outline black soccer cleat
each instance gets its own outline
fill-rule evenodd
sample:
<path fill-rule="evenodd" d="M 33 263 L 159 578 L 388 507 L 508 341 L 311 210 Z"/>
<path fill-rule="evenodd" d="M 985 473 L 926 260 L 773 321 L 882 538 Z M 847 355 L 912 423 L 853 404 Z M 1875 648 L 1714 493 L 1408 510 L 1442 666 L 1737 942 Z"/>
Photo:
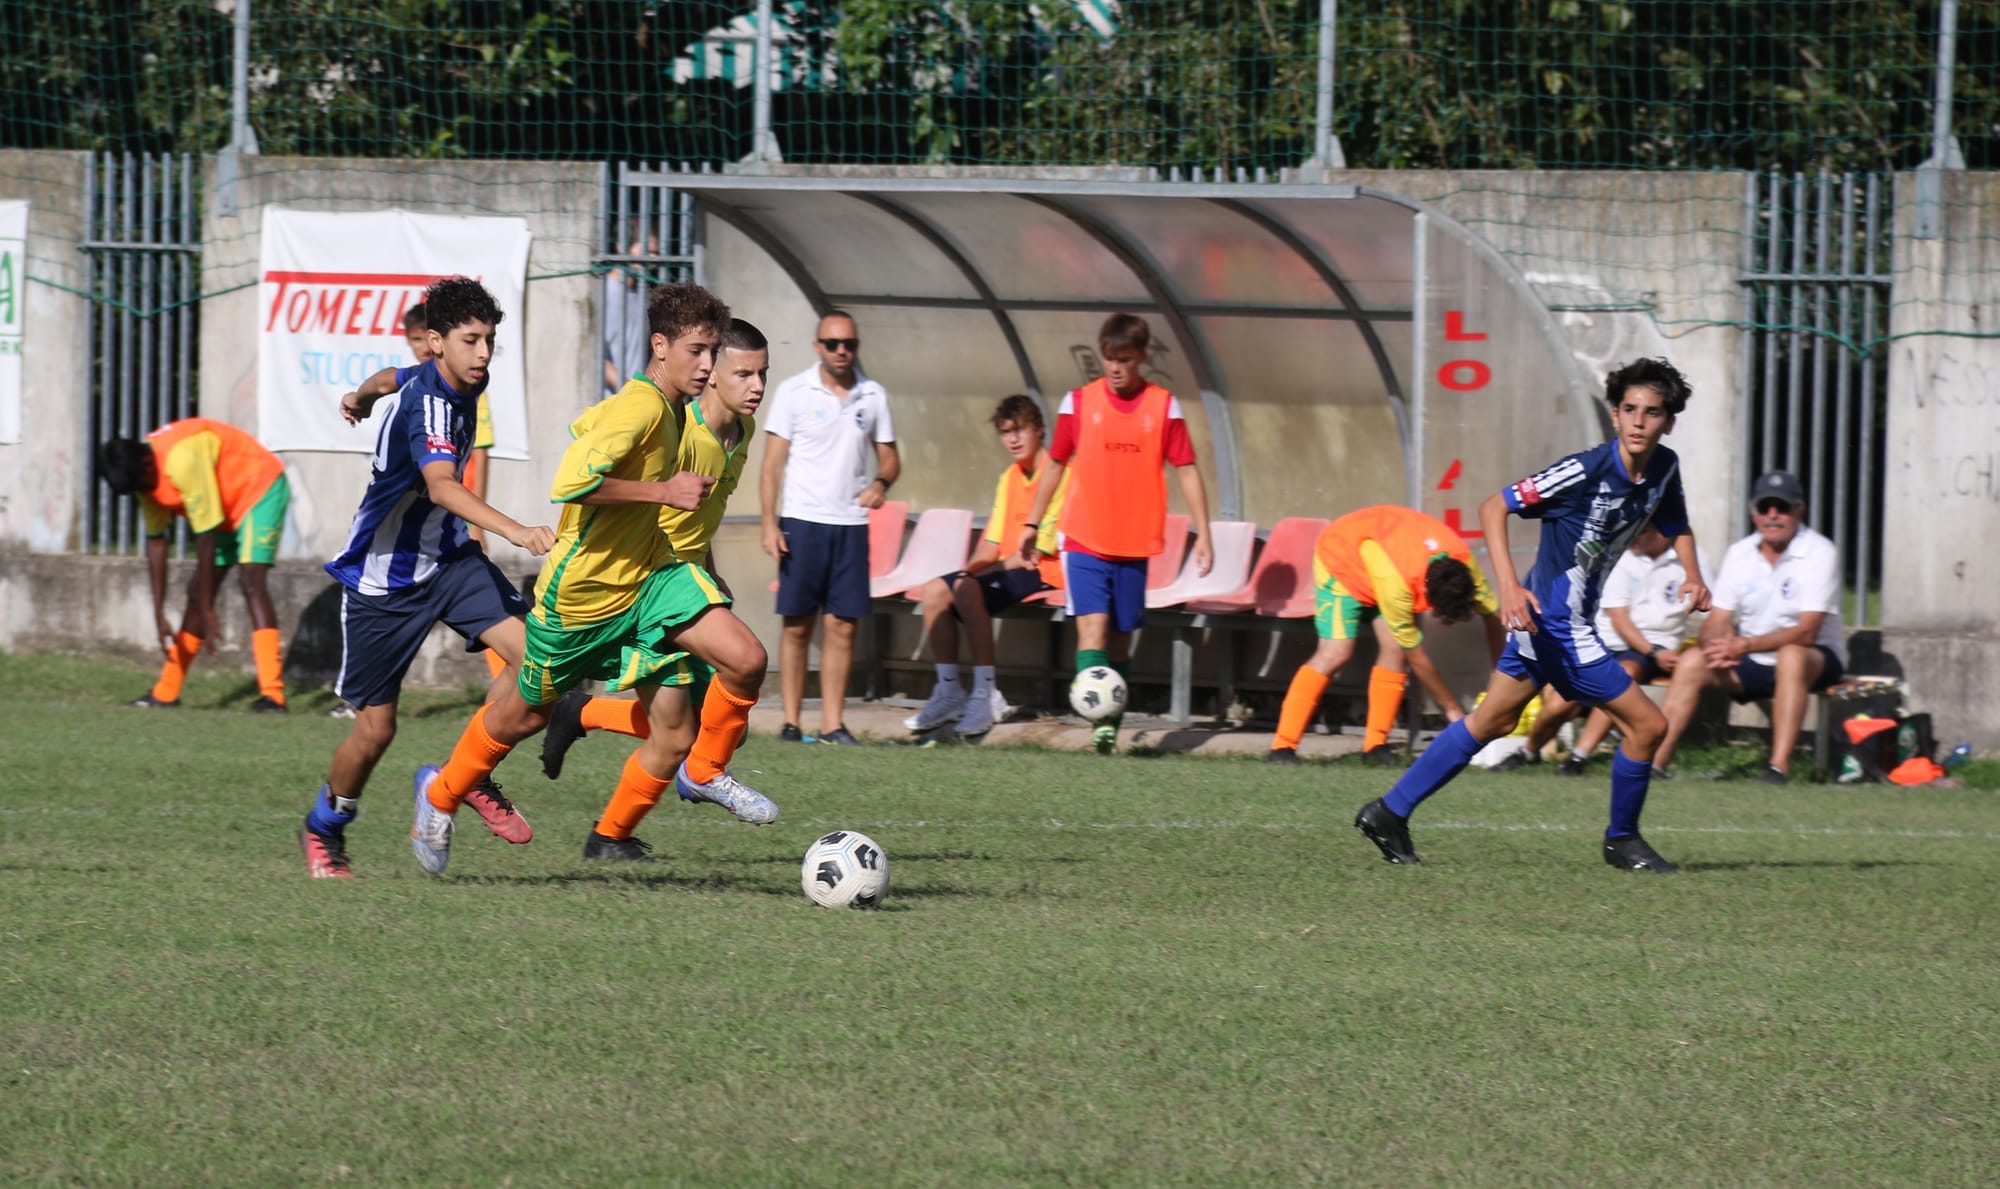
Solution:
<path fill-rule="evenodd" d="M 1767 764 L 1758 778 L 1758 782 L 1765 785 L 1781 786 L 1789 783 L 1790 779 L 1789 774 L 1774 765 Z"/>
<path fill-rule="evenodd" d="M 779 738 L 780 742 L 793 743 L 801 743 L 809 741 L 797 724 L 787 723 L 782 726 Z"/>
<path fill-rule="evenodd" d="M 267 695 L 261 695 L 247 708 L 251 713 L 268 714 L 279 714 L 288 713 L 287 705 Z"/>
<path fill-rule="evenodd" d="M 1403 767 L 1403 757 L 1400 750 L 1391 745 L 1384 743 L 1364 750 L 1360 755 L 1363 762 L 1369 765 L 1387 767 Z"/>
<path fill-rule="evenodd" d="M 1578 754 L 1572 753 L 1559 764 L 1556 770 L 1557 776 L 1572 777 L 1581 776 L 1585 774 L 1588 763 L 1587 757 Z"/>
<path fill-rule="evenodd" d="M 588 697 L 581 689 L 572 689 L 562 694 L 556 703 L 545 731 L 541 752 L 541 762 L 546 777 L 552 781 L 560 777 L 567 751 L 586 734 L 581 721 L 581 711 Z"/>
<path fill-rule="evenodd" d="M 1385 860 L 1391 864 L 1414 865 L 1422 863 L 1414 850 L 1407 824 L 1408 819 L 1394 813 L 1380 797 L 1365 805 L 1358 811 L 1354 823 L 1357 829 L 1379 848 Z"/>
<path fill-rule="evenodd" d="M 125 704 L 130 708 L 145 709 L 172 709 L 181 707 L 178 699 L 164 700 L 156 698 L 150 691 L 140 697 Z"/>
<path fill-rule="evenodd" d="M 1605 863 L 1619 870 L 1669 875 L 1677 873 L 1678 868 L 1658 854 L 1641 836 L 1636 834 L 1605 840 L 1603 851 Z"/>
<path fill-rule="evenodd" d="M 1286 766 L 1298 766 L 1302 763 L 1295 748 L 1273 748 L 1266 753 L 1265 762 Z"/>
<path fill-rule="evenodd" d="M 583 848 L 584 860 L 601 861 L 651 862 L 650 853 L 653 847 L 636 837 L 614 839 L 592 830 L 588 836 Z"/>

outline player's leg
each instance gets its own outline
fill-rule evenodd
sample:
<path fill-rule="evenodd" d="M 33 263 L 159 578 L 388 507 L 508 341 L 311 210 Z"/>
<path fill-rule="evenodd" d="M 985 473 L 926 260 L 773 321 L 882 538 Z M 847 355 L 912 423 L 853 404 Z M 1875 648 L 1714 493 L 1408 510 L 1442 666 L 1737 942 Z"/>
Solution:
<path fill-rule="evenodd" d="M 859 621 L 873 613 L 869 585 L 868 528 L 866 524 L 826 526 L 829 555 L 821 651 L 820 686 L 822 705 L 821 742 L 851 745 L 857 742 L 844 726 L 843 715 Z"/>
<path fill-rule="evenodd" d="M 634 704 L 646 715 L 646 740 L 629 755 L 612 796 L 584 844 L 583 857 L 588 860 L 645 861 L 651 847 L 634 835 L 638 825 L 660 800 L 684 760 L 696 734 L 696 718 L 690 685 L 637 686 Z M 681 664 L 683 670 L 694 662 L 683 656 Z"/>
<path fill-rule="evenodd" d="M 1366 804 L 1357 813 L 1354 826 L 1376 845 L 1386 861 L 1397 864 L 1420 864 L 1409 834 L 1408 819 L 1415 807 L 1461 772 L 1485 743 L 1512 731 L 1524 707 L 1537 695 L 1542 684 L 1540 677 L 1497 667 L 1490 677 L 1485 697 L 1468 715 L 1448 725 L 1417 758 L 1384 796 Z M 1501 659 L 1505 665 L 1512 655 L 1512 645 Z"/>
<path fill-rule="evenodd" d="M 1331 681 L 1353 657 L 1362 620 L 1361 604 L 1316 562 L 1315 629 L 1318 639 L 1314 653 L 1295 673 L 1281 706 L 1279 722 L 1268 758 L 1279 763 L 1296 762 L 1296 750 Z"/>
<path fill-rule="evenodd" d="M 830 555 L 817 523 L 787 518 L 780 520 L 789 551 L 780 558 L 776 611 L 782 622 L 779 660 L 784 726 L 780 736 L 783 741 L 804 741 L 800 724 L 809 668 L 812 637 L 825 600 Z"/>
<path fill-rule="evenodd" d="M 650 730 L 644 705 L 633 699 L 604 696 L 590 696 L 579 687 L 564 692 L 552 706 L 548 724 L 542 735 L 541 759 L 545 776 L 550 780 L 559 779 L 568 752 L 590 732 L 606 732 L 637 738 L 645 738 Z"/>
<path fill-rule="evenodd" d="M 1008 569 L 996 566 L 973 578 L 959 583 L 955 593 L 955 610 L 969 638 L 974 665 L 972 687 L 956 729 L 961 738 L 983 736 L 1007 708 L 996 687 L 996 652 L 993 616 L 1049 588 L 1035 568 Z"/>
<path fill-rule="evenodd" d="M 780 644 L 781 697 L 787 739 L 791 741 L 791 733 L 798 729 L 807 681 L 811 642 L 818 615 L 783 617 Z"/>
<path fill-rule="evenodd" d="M 1639 833 L 1639 821 L 1649 790 L 1655 754 L 1667 732 L 1667 718 L 1637 684 L 1628 682 L 1619 695 L 1599 703 L 1620 729 L 1623 740 L 1611 760 L 1610 806 L 1603 855 L 1607 863 L 1621 870 L 1672 874 L 1677 869 L 1650 847 Z"/>
<path fill-rule="evenodd" d="M 1570 753 L 1558 768 L 1559 775 L 1582 775 L 1590 757 L 1612 728 L 1613 719 L 1602 707 L 1591 707 L 1584 726 L 1580 729 Z M 1654 677 L 1665 673 L 1648 656 L 1628 651 L 1617 654 L 1619 665 L 1631 678 L 1637 687 Z M 1545 699 L 1545 717 L 1548 712 Z"/>
<path fill-rule="evenodd" d="M 1733 670 L 1712 667 L 1700 648 L 1691 648 L 1681 654 L 1671 679 L 1662 710 L 1665 721 L 1664 734 L 1651 759 L 1652 768 L 1661 773 L 1667 772 L 1678 743 L 1698 710 L 1702 693 L 1709 688 L 1739 689 Z"/>
<path fill-rule="evenodd" d="M 154 684 L 148 693 L 128 704 L 136 708 L 160 708 L 177 707 L 186 678 L 211 629 L 206 620 L 199 615 L 196 601 L 201 577 L 195 573 L 189 577 L 182 619 Z"/>
<path fill-rule="evenodd" d="M 767 653 L 752 631 L 726 607 L 714 606 L 681 629 L 675 642 L 713 670 L 712 678 L 697 665 L 697 676 L 708 678 L 699 702 L 697 733 L 674 774 L 676 792 L 685 800 L 717 803 L 748 824 L 763 824 L 776 820 L 780 811 L 771 799 L 737 779 L 727 770 L 747 731 L 750 712 L 758 699 L 768 662 Z M 652 759 L 663 763 L 672 750 L 672 741 L 658 739 L 659 720 L 656 713 L 648 718 L 656 735 L 643 745 Z"/>
<path fill-rule="evenodd" d="M 1408 682 L 1408 661 L 1404 650 L 1395 639 L 1393 631 L 1375 608 L 1364 608 L 1361 613 L 1363 618 L 1372 620 L 1372 628 L 1378 647 L 1377 659 L 1370 672 L 1363 749 L 1363 757 L 1377 763 L 1393 762 L 1394 753 L 1388 750 L 1388 736 L 1402 705 Z"/>
<path fill-rule="evenodd" d="M 925 636 L 931 651 L 936 677 L 933 689 L 918 712 L 904 720 L 903 727 L 914 732 L 930 731 L 961 718 L 968 702 L 959 675 L 960 628 L 959 590 L 968 588 L 976 591 L 976 584 L 967 572 L 961 571 L 928 581 L 919 591 L 925 626 Z"/>
<path fill-rule="evenodd" d="M 1788 644 L 1778 648 L 1773 683 L 1772 706 L 1772 741 L 1769 768 L 1789 777 L 1792 758 L 1801 734 L 1810 692 L 1819 686 L 1827 658 L 1821 649 L 1812 645 Z"/>
<path fill-rule="evenodd" d="M 260 695 L 252 710 L 282 712 L 286 707 L 281 658 L 282 646 L 277 613 L 268 591 L 267 576 L 276 559 L 290 497 L 288 480 L 282 473 L 277 476 L 237 527 L 238 578 L 248 604 L 252 629 L 252 645 Z"/>

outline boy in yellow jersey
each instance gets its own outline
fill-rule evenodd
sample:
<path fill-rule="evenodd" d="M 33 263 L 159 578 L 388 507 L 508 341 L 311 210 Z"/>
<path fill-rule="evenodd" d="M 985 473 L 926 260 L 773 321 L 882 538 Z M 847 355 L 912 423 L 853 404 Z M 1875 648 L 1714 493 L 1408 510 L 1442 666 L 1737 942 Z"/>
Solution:
<path fill-rule="evenodd" d="M 700 395 L 712 374 L 722 330 L 730 323 L 728 307 L 699 286 L 678 284 L 656 287 L 648 304 L 651 357 L 646 369 L 572 427 L 575 437 L 557 467 L 551 498 L 565 505 L 556 543 L 544 564 L 527 624 L 526 657 L 517 684 L 475 713 L 443 769 L 425 765 L 417 775 L 412 847 L 421 865 L 435 875 L 448 864 L 452 816 L 462 801 L 518 743 L 544 727 L 560 694 L 589 678 L 636 690 L 651 732 L 628 761 L 612 799 L 614 806 L 656 802 L 670 782 L 687 801 L 714 801 L 752 825 L 776 819 L 776 805 L 726 772 L 762 685 L 768 657 L 754 633 L 727 609 L 731 598 L 703 567 L 680 556 L 659 525 L 660 505 L 698 511 L 716 480 L 676 469 L 681 435 L 681 401 Z M 698 733 L 685 762 L 675 766 L 670 701 L 658 696 L 682 650 L 716 669 L 703 702 Z"/>
<path fill-rule="evenodd" d="M 146 439 L 115 439 L 99 448 L 100 472 L 116 494 L 138 496 L 143 516 L 156 633 L 167 659 L 153 688 L 130 705 L 141 708 L 175 707 L 188 670 L 204 643 L 219 627 L 213 601 L 222 570 L 236 566 L 251 616 L 253 652 L 260 695 L 249 709 L 259 712 L 286 712 L 278 621 L 265 578 L 275 560 L 289 502 L 289 488 L 283 462 L 248 433 L 225 422 L 195 417 L 172 422 L 153 431 Z M 164 610 L 167 561 L 166 534 L 177 516 L 185 516 L 195 534 L 196 562 L 180 629 L 176 633 Z"/>
<path fill-rule="evenodd" d="M 754 416 L 766 393 L 768 341 L 756 327 L 738 318 L 725 330 L 712 380 L 699 399 L 686 405 L 677 464 L 678 470 L 716 479 L 701 507 L 691 512 L 662 506 L 658 523 L 678 556 L 705 567 L 727 593 L 727 585 L 715 572 L 711 545 L 725 513 L 726 502 L 739 486 L 756 428 Z M 590 696 L 574 688 L 557 700 L 542 746 L 543 768 L 550 780 L 559 777 L 567 751 L 588 731 L 602 730 L 645 739 L 653 734 L 645 707 L 636 700 Z M 695 739 L 696 709 L 703 703 L 715 670 L 701 660 L 680 652 L 671 658 L 656 704 L 669 724 L 669 761 L 676 766 L 685 761 Z M 638 823 L 656 804 L 650 799 L 614 797 L 584 845 L 585 859 L 641 860 L 651 848 L 633 835 Z"/>

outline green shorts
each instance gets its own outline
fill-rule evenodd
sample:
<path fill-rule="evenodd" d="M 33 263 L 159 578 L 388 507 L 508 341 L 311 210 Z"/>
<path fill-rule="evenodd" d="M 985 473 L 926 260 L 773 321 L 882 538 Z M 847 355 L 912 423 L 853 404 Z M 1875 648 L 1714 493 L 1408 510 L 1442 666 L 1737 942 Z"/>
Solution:
<path fill-rule="evenodd" d="M 584 680 L 601 680 L 613 691 L 641 685 L 695 685 L 697 660 L 673 645 L 673 633 L 714 606 L 729 606 L 730 599 L 703 568 L 688 562 L 658 569 L 643 581 L 633 604 L 617 615 L 593 623 L 571 627 L 554 627 L 539 623 L 533 614 L 526 619 L 525 657 L 518 680 L 518 690 L 529 705 L 547 705 Z"/>
<path fill-rule="evenodd" d="M 218 529 L 215 562 L 219 569 L 239 564 L 274 565 L 283 531 L 290 498 L 288 478 L 281 472 L 274 479 L 236 528 Z"/>
<path fill-rule="evenodd" d="M 1339 579 L 1328 579 L 1317 584 L 1315 591 L 1315 626 L 1319 639 L 1352 640 L 1358 637 L 1361 627 L 1379 616 L 1379 607 L 1356 598 Z"/>

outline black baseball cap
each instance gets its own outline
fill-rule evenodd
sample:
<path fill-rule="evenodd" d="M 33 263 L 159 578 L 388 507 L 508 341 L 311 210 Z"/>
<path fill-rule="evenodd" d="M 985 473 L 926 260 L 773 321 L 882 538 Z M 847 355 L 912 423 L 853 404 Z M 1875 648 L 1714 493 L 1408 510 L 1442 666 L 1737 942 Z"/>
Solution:
<path fill-rule="evenodd" d="M 1805 503 L 1804 490 L 1798 478 L 1788 471 L 1776 470 L 1765 474 L 1758 478 L 1751 493 L 1750 504 L 1753 509 L 1766 499 L 1778 499 L 1793 507 Z"/>

